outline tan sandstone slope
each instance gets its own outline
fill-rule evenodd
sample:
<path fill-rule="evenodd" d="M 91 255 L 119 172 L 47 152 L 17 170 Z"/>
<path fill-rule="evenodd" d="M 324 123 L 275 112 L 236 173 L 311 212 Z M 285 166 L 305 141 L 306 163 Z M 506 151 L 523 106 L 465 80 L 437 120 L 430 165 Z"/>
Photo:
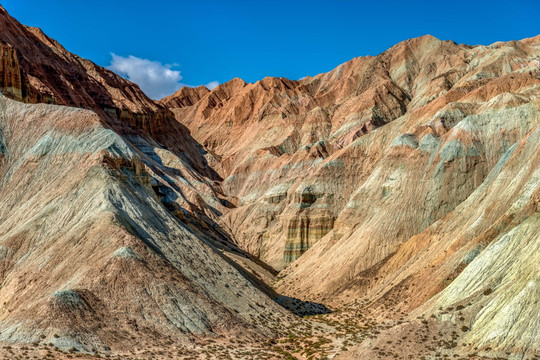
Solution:
<path fill-rule="evenodd" d="M 538 248 L 540 244 L 538 210 L 540 140 L 540 37 L 483 46 L 466 46 L 424 35 L 398 44 L 376 57 L 356 58 L 327 73 L 297 81 L 269 77 L 250 85 L 236 78 L 210 91 L 203 89 L 182 90 L 162 100 L 191 131 L 194 138 L 207 148 L 209 162 L 223 178 L 222 188 L 236 206 L 221 217 L 239 246 L 281 271 L 277 289 L 287 294 L 344 307 L 361 297 L 388 318 L 403 312 L 431 316 L 436 310 L 462 302 L 471 306 L 466 343 L 474 347 L 531 354 L 538 350 L 540 327 Z M 439 319 L 452 322 L 453 318 L 441 314 Z"/>

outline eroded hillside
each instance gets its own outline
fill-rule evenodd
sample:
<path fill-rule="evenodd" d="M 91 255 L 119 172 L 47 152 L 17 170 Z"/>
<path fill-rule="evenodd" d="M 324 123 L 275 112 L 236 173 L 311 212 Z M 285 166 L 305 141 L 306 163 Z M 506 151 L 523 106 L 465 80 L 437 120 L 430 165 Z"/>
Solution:
<path fill-rule="evenodd" d="M 214 181 L 219 178 L 205 163 L 200 147 L 164 107 L 149 99 L 133 84 L 109 71 L 71 54 L 37 30 L 24 27 L 0 8 L 2 52 L 2 90 L 11 100 L 0 94 L 0 199 L 0 340 L 15 343 L 45 343 L 60 349 L 92 352 L 141 351 L 149 344 L 159 345 L 192 343 L 198 336 L 243 339 L 265 339 L 295 317 L 271 299 L 272 290 L 222 254 L 232 252 L 249 263 L 249 257 L 227 241 L 227 235 L 213 224 L 226 203 Z M 35 104 L 44 101 L 63 105 Z"/>
<path fill-rule="evenodd" d="M 540 37 L 473 47 L 425 36 L 400 43 L 376 57 L 356 58 L 327 73 L 297 81 L 269 77 L 251 85 L 237 79 L 221 85 L 211 92 L 201 88 L 185 90 L 161 100 L 209 151 L 207 159 L 224 179 L 222 187 L 237 206 L 222 217 L 238 245 L 281 271 L 276 289 L 286 294 L 343 308 L 362 298 L 384 318 L 402 317 L 402 312 L 430 316 L 443 308 L 467 301 L 472 318 L 467 319 L 466 349 L 516 350 L 532 354 L 537 351 L 540 308 L 537 299 L 539 276 L 534 250 L 539 245 L 538 228 L 539 149 Z M 499 320 L 497 312 L 512 308 L 513 316 Z M 438 320 L 454 321 L 453 317 L 439 315 Z"/>
<path fill-rule="evenodd" d="M 157 103 L 147 97 L 134 83 L 69 52 L 38 29 L 23 26 L 0 8 L 0 277 L 0 341 L 5 343 L 1 354 L 23 356 L 85 357 L 91 354 L 133 358 L 279 358 L 320 359 L 328 357 L 356 358 L 534 358 L 540 351 L 539 259 L 540 143 L 540 37 L 483 46 L 466 46 L 425 36 L 400 43 L 378 56 L 356 58 L 329 72 L 297 81 L 268 77 L 251 85 L 237 78 L 214 88 L 184 88 Z"/>

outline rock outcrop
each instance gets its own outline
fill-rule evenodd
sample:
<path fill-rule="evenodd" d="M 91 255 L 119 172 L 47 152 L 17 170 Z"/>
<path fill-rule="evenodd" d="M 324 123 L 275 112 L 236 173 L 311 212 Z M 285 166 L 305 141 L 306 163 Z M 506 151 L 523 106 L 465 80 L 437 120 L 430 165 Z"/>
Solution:
<path fill-rule="evenodd" d="M 1 92 L 17 100 L 23 100 L 23 89 L 27 86 L 23 86 L 23 80 L 21 74 L 21 70 L 18 61 L 18 57 L 15 50 L 7 44 L 2 44 L 0 47 L 0 75 L 2 86 Z"/>

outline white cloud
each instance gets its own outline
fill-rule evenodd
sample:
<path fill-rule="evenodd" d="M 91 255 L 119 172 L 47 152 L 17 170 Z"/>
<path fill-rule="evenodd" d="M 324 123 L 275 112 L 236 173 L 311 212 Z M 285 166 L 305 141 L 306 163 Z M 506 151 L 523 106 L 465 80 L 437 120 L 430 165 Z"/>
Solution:
<path fill-rule="evenodd" d="M 172 94 L 183 86 L 191 86 L 181 83 L 182 77 L 181 72 L 177 70 L 172 70 L 173 67 L 178 66 L 178 64 L 163 64 L 157 61 L 153 61 L 136 57 L 132 55 L 125 57 L 111 53 L 112 58 L 111 63 L 107 68 L 113 71 L 135 83 L 151 98 L 155 99 L 159 99 Z M 211 90 L 220 84 L 216 81 L 212 81 L 205 86 Z"/>
<path fill-rule="evenodd" d="M 205 85 L 209 90 L 213 90 L 214 89 L 219 85 L 221 84 L 217 81 L 212 81 L 210 82 L 209 83 Z"/>
<path fill-rule="evenodd" d="M 124 57 L 111 53 L 112 57 L 111 63 L 107 68 L 127 78 L 138 85 L 150 98 L 156 99 L 160 99 L 173 93 L 185 84 L 180 83 L 182 77 L 180 71 L 172 70 L 172 65 L 164 65 L 157 61 L 152 61 L 147 59 L 143 59 L 133 56 Z"/>

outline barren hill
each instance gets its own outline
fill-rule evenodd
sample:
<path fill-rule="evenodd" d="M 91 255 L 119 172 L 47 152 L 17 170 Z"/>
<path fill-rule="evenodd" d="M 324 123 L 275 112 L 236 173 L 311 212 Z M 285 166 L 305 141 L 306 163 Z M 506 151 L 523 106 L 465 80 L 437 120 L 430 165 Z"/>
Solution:
<path fill-rule="evenodd" d="M 164 107 L 147 98 L 135 85 L 107 70 L 69 53 L 36 29 L 27 29 L 0 9 L 2 52 L 1 84 L 4 94 L 19 102 L 0 96 L 0 281 L 0 340 L 11 342 L 45 342 L 66 350 L 72 348 L 82 351 L 139 348 L 148 343 L 186 343 L 190 337 L 208 335 L 254 339 L 271 335 L 270 327 L 293 317 L 267 295 L 271 292 L 222 254 L 230 251 L 249 260 L 239 249 L 222 244 L 228 238 L 214 227 L 214 219 L 224 207 L 211 169 L 205 169 L 200 147 Z M 43 100 L 61 105 L 33 104 Z M 265 325 L 259 325 L 259 317 L 265 317 Z"/>
<path fill-rule="evenodd" d="M 512 349 L 535 353 L 540 327 L 538 295 L 539 279 L 536 250 L 540 244 L 538 214 L 539 171 L 540 37 L 473 47 L 425 36 L 400 43 L 378 56 L 353 59 L 330 72 L 298 81 L 268 77 L 252 85 L 235 78 L 210 92 L 193 90 L 189 95 L 184 89 L 162 101 L 210 152 L 209 161 L 223 178 L 222 188 L 237 206 L 222 217 L 240 247 L 280 270 L 278 291 L 343 308 L 361 297 L 388 317 L 400 317 L 403 312 L 430 315 L 440 308 L 467 301 L 478 315 L 467 321 L 469 343 L 501 351 Z M 512 315 L 494 315 L 512 307 Z"/>
<path fill-rule="evenodd" d="M 0 7 L 0 339 L 6 352 L 33 356 L 52 350 L 57 357 L 68 357 L 65 351 L 123 357 L 284 358 L 439 358 L 446 356 L 533 358 L 540 353 L 540 216 L 540 37 L 483 46 L 460 45 L 426 36 L 399 43 L 376 57 L 358 57 L 326 73 L 296 81 L 269 77 L 252 84 L 236 78 L 211 90 L 204 87 L 184 88 L 158 102 L 149 99 L 135 84 L 68 51 L 40 30 L 21 25 Z"/>

